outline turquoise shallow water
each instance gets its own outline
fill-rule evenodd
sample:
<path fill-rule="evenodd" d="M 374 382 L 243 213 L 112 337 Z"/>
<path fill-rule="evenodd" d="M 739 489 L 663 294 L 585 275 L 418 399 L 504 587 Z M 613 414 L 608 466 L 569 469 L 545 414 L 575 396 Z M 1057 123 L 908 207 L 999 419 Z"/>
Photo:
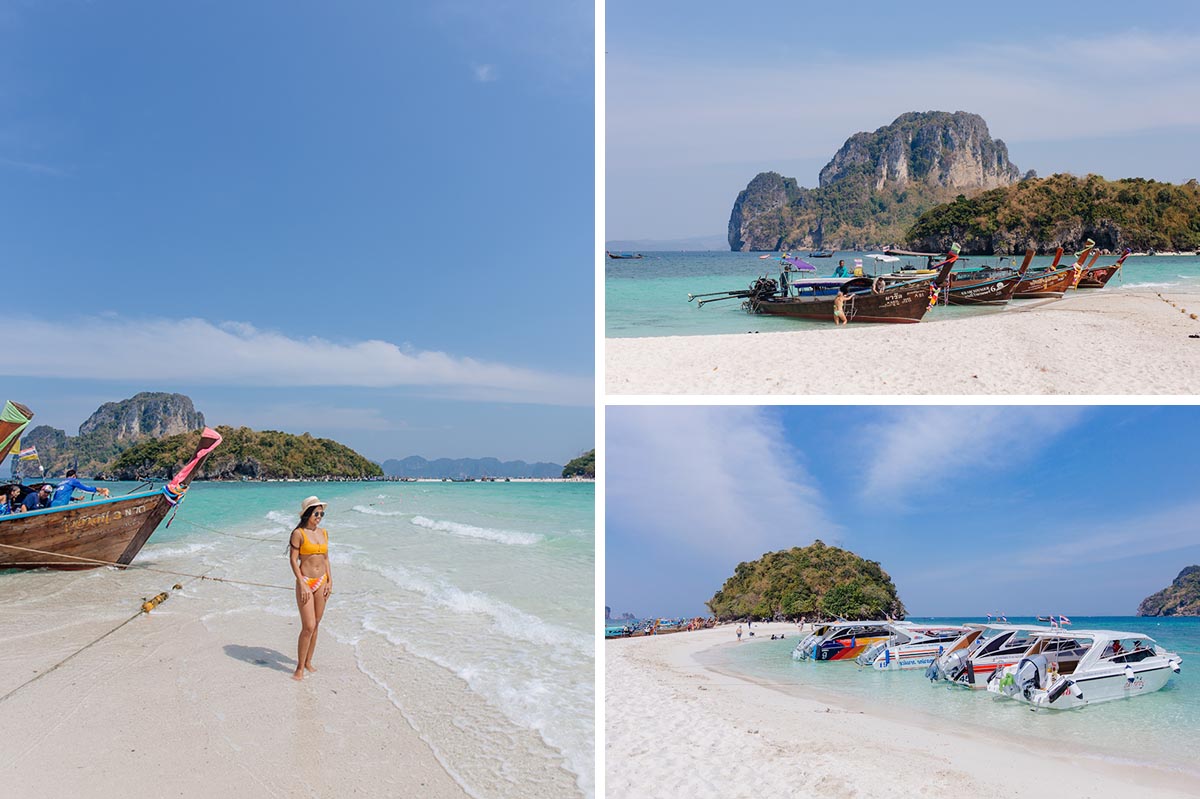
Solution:
<path fill-rule="evenodd" d="M 381 710 L 393 703 L 434 749 L 456 780 L 475 796 L 594 795 L 594 485 L 587 483 L 195 483 L 170 529 L 160 526 L 134 563 L 180 572 L 291 586 L 285 546 L 302 498 L 315 493 L 329 503 L 325 526 L 330 532 L 335 591 L 320 630 L 353 648 L 360 670 L 378 685 Z M 268 624 L 297 616 L 291 590 L 204 582 L 202 590 L 215 615 L 261 611 Z M 127 575 L 114 569 L 60 574 L 62 580 L 100 579 L 120 582 Z M 405 701 L 402 687 L 415 683 L 428 687 L 422 702 Z M 115 496 L 127 492 L 132 484 L 109 484 Z M 26 574 L 0 574 L 16 587 Z"/>
<path fill-rule="evenodd" d="M 872 703 L 887 703 L 889 711 L 930 716 L 1027 741 L 1044 741 L 1048 747 L 1066 743 L 1076 746 L 1085 756 L 1146 763 L 1200 776 L 1200 767 L 1195 758 L 1197 737 L 1200 733 L 1200 618 L 1072 617 L 1073 629 L 1100 628 L 1145 633 L 1164 647 L 1183 656 L 1183 669 L 1161 691 L 1127 701 L 1111 702 L 1064 712 L 1030 712 L 1028 705 L 981 692 L 929 682 L 920 671 L 880 672 L 851 663 L 796 662 L 790 654 L 800 637 L 713 649 L 701 655 L 705 663 L 761 680 L 783 690 L 799 685 Z M 918 619 L 924 621 L 961 623 L 982 621 L 976 618 Z M 1033 622 L 1029 619 L 1011 618 L 1014 623 Z"/>
<path fill-rule="evenodd" d="M 687 295 L 746 288 L 759 274 L 778 278 L 778 261 L 760 259 L 753 253 L 709 252 L 648 253 L 644 259 L 606 262 L 605 301 L 605 324 L 607 337 L 629 337 L 737 333 L 829 327 L 824 323 L 746 314 L 739 300 L 712 303 L 700 308 L 687 301 Z M 1161 291 L 1200 292 L 1200 256 L 1131 256 L 1111 284 L 1100 291 L 1151 289 Z M 932 310 L 922 323 L 982 314 L 1003 313 L 1005 308 L 974 308 L 940 306 Z M 854 259 L 863 253 L 837 253 L 832 259 L 809 259 L 821 275 L 831 275 L 841 258 L 852 268 Z M 1001 259 L 974 257 L 966 262 L 966 268 L 995 264 Z M 1053 258 L 1036 256 L 1031 266 L 1049 265 Z M 1008 307 L 1017 307 L 1038 301 L 1017 299 Z M 1102 256 L 1096 264 L 1113 263 L 1115 256 Z M 873 273 L 872 261 L 864 259 L 866 272 Z M 919 258 L 913 265 L 924 266 Z"/>

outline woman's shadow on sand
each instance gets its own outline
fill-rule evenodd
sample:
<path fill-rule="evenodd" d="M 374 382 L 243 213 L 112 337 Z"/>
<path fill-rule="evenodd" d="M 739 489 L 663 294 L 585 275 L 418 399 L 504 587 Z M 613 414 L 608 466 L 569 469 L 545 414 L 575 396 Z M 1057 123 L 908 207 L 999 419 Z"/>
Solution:
<path fill-rule="evenodd" d="M 282 671 L 290 674 L 295 671 L 295 661 L 272 649 L 261 647 L 252 647 L 234 644 L 230 644 L 223 647 L 226 654 L 231 657 L 255 665 Z"/>

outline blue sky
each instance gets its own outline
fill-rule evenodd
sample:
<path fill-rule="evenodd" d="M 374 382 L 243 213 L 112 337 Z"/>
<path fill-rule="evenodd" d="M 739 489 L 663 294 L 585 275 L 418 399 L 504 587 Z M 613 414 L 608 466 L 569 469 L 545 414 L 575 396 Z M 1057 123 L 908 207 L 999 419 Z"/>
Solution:
<path fill-rule="evenodd" d="M 810 407 L 612 407 L 606 417 L 606 603 L 618 614 L 685 615 L 707 613 L 704 604 L 743 561 L 819 539 L 883 564 L 911 615 L 1045 614 L 1132 615 L 1142 598 L 1167 586 L 1183 567 L 1200 562 L 1200 500 L 1194 456 L 1200 448 L 1200 414 L 1195 407 L 1102 406 Z"/>
<path fill-rule="evenodd" d="M 334 436 L 372 457 L 492 456 L 561 461 L 593 445 L 594 164 L 593 5 L 585 2 L 281 2 L 242 3 L 0 2 L 0 255 L 9 283 L 4 333 L 11 352 L 44 354 L 0 359 L 5 395 L 31 405 L 40 421 L 73 431 L 98 404 L 148 389 L 187 392 L 210 421 Z"/>
<path fill-rule="evenodd" d="M 917 4 L 869 1 L 846 5 L 763 0 L 736 8 L 709 0 L 664 0 L 654 3 L 613 2 L 606 5 L 606 236 L 609 240 L 724 235 L 735 196 L 760 171 L 774 170 L 815 187 L 819 171 L 851 134 L 883 127 L 902 113 L 917 110 L 970 111 L 984 116 L 992 135 L 1007 142 L 1011 159 L 1022 171 L 1096 173 L 1111 179 L 1138 176 L 1179 183 L 1200 175 L 1200 6 L 1183 2 L 1006 3 L 1003 7 L 940 1 Z"/>

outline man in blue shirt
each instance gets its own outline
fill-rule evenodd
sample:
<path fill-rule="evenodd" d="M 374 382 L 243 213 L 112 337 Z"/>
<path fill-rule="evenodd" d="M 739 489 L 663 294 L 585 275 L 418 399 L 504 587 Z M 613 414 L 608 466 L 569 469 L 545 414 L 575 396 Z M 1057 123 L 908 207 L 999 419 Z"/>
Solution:
<path fill-rule="evenodd" d="M 110 495 L 108 489 L 89 486 L 77 479 L 76 470 L 72 468 L 66 472 L 66 479 L 54 490 L 53 497 L 50 503 L 50 507 L 56 507 L 69 504 L 75 489 L 89 493 L 99 493 L 106 498 Z"/>
<path fill-rule="evenodd" d="M 50 484 L 43 484 L 37 492 L 30 491 L 25 498 L 23 502 L 23 507 L 25 511 L 33 511 L 50 507 L 50 502 L 51 492 L 53 488 Z"/>

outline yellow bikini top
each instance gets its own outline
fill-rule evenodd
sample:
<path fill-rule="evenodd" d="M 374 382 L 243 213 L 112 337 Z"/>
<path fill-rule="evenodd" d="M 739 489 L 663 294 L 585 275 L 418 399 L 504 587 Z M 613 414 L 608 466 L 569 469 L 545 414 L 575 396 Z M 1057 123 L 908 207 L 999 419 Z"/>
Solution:
<path fill-rule="evenodd" d="M 304 556 L 316 554 L 327 554 L 328 532 L 323 528 L 319 528 L 325 535 L 325 543 L 312 543 L 308 537 L 304 528 L 300 528 L 302 535 L 302 542 L 298 550 L 300 555 Z"/>

